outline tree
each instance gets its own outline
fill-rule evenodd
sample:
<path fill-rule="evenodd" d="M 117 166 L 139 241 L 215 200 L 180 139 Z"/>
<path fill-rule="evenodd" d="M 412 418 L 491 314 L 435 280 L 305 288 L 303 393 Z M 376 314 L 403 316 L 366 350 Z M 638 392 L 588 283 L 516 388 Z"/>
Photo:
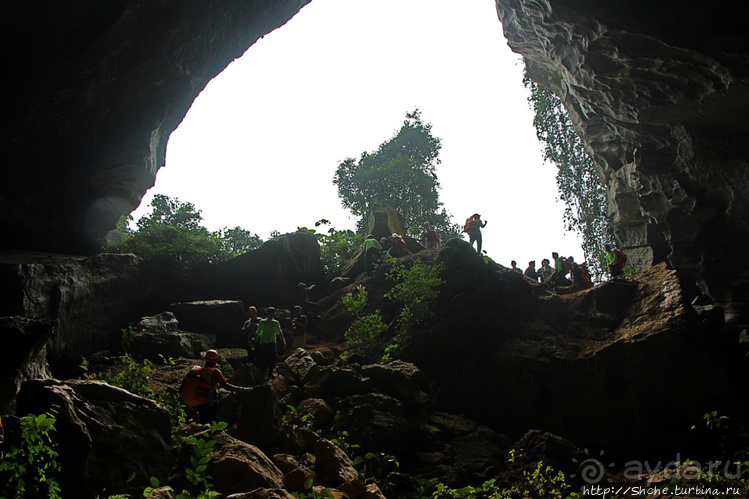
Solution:
<path fill-rule="evenodd" d="M 356 233 L 350 230 L 338 230 L 331 226 L 327 232 L 318 232 L 317 228 L 327 225 L 331 225 L 330 221 L 322 219 L 315 223 L 315 229 L 300 227 L 297 230 L 309 232 L 315 235 L 320 245 L 321 258 L 326 278 L 330 279 L 340 275 L 343 268 L 355 255 L 364 240 L 364 235 Z"/>
<path fill-rule="evenodd" d="M 448 212 L 443 208 L 438 195 L 439 184 L 436 173 L 436 167 L 439 163 L 440 140 L 431 134 L 432 124 L 422 122 L 420 111 L 416 110 L 406 114 L 406 119 L 398 132 L 390 139 L 379 146 L 377 150 L 371 153 L 364 152 L 358 160 L 349 157 L 338 165 L 333 181 L 344 206 L 361 218 L 358 224 L 360 230 L 364 228 L 370 204 L 378 200 L 390 204 L 403 216 L 408 231 L 413 234 L 421 234 L 423 222 L 428 221 L 446 237 L 460 235 L 460 227 L 452 223 Z"/>
<path fill-rule="evenodd" d="M 147 260 L 157 262 L 169 269 L 181 271 L 199 264 L 214 263 L 227 260 L 259 246 L 262 242 L 258 236 L 238 227 L 231 229 L 224 228 L 216 232 L 209 232 L 202 224 L 201 211 L 196 209 L 193 204 L 163 195 L 156 195 L 150 205 L 153 211 L 137 220 L 136 230 L 130 230 L 126 223 L 128 217 L 123 217 L 120 225 L 124 240 L 112 250 L 122 252 L 131 252 Z"/>
<path fill-rule="evenodd" d="M 566 204 L 564 218 L 567 230 L 574 231 L 582 235 L 582 246 L 592 279 L 596 282 L 604 281 L 606 274 L 603 246 L 606 242 L 613 240 L 613 233 L 607 211 L 607 194 L 605 186 L 595 170 L 595 166 L 576 131 L 560 98 L 540 84 L 531 80 L 525 73 L 524 84 L 530 91 L 529 102 L 535 114 L 534 120 L 537 136 L 543 145 L 544 159 L 555 164 L 558 169 L 556 178 L 561 200 Z"/>

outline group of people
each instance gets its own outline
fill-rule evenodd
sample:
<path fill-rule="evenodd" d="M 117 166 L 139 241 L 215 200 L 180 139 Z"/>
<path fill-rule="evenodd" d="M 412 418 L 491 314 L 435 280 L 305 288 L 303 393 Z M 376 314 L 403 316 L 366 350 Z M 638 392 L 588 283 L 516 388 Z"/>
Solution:
<path fill-rule="evenodd" d="M 216 367 L 220 354 L 213 348 L 204 353 L 204 366 L 193 366 L 184 378 L 179 390 L 193 420 L 202 424 L 209 423 L 216 420 L 219 400 L 218 389 L 223 388 L 233 391 L 241 391 L 250 389 L 230 384 L 226 379 L 221 370 Z M 249 317 L 241 329 L 242 339 L 246 346 L 248 362 L 260 368 L 266 380 L 272 378 L 279 354 L 278 347 L 280 342 L 282 352 L 288 347 L 280 322 L 276 318 L 276 310 L 273 306 L 266 309 L 266 318 L 260 319 L 256 306 L 249 306 L 248 311 Z M 293 338 L 293 346 L 306 347 L 307 317 L 302 312 L 302 307 L 298 305 L 291 310 L 291 331 Z"/>
<path fill-rule="evenodd" d="M 541 262 L 541 266 L 537 268 L 535 260 L 529 261 L 528 266 L 524 271 L 518 267 L 515 260 L 511 260 L 511 270 L 515 271 L 538 282 L 548 283 L 557 276 L 565 276 L 569 274 L 569 280 L 583 289 L 592 287 L 592 282 L 585 262 L 577 263 L 572 256 L 562 257 L 556 252 L 551 252 L 554 264 L 552 268 L 550 259 L 544 258 Z M 626 255 L 617 248 L 613 248 L 608 244 L 604 245 L 606 263 L 612 278 L 622 275 L 624 266 L 627 261 Z"/>
<path fill-rule="evenodd" d="M 394 232 L 391 236 L 383 237 L 378 241 L 372 234 L 368 234 L 362 246 L 362 252 L 365 270 L 368 274 L 375 265 L 389 256 L 396 258 L 402 257 L 409 253 L 404 237 Z M 477 252 L 481 255 L 482 247 L 481 229 L 486 226 L 486 222 L 482 222 L 479 214 L 475 214 L 467 219 L 463 231 L 468 234 L 471 245 L 475 242 Z M 422 246 L 428 250 L 441 249 L 443 242 L 439 230 L 431 226 L 430 222 L 424 222 L 423 231 L 418 239 Z"/>

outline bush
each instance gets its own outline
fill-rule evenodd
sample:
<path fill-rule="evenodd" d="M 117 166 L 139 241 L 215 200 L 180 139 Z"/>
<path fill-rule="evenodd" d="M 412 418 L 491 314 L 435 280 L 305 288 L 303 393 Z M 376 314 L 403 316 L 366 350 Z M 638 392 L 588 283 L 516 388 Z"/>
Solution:
<path fill-rule="evenodd" d="M 345 333 L 345 337 L 348 341 L 349 347 L 363 354 L 369 354 L 373 353 L 377 346 L 377 338 L 388 329 L 383 321 L 379 309 L 369 314 L 364 314 L 364 310 L 366 306 L 368 297 L 367 292 L 361 285 L 356 288 L 356 295 L 349 293 L 342 298 L 344 305 L 350 313 L 356 317 Z"/>

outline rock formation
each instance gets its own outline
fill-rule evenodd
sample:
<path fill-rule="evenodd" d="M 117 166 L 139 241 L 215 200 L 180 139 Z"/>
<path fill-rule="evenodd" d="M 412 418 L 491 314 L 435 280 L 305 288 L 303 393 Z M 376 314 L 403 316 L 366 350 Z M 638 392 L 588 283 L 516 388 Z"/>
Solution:
<path fill-rule="evenodd" d="M 743 267 L 727 271 L 749 248 L 745 219 L 749 214 L 749 176 L 744 159 L 749 131 L 747 79 L 749 75 L 749 34 L 741 22 L 749 13 L 749 5 L 739 1 L 720 3 L 654 3 L 617 0 L 603 2 L 496 0 L 498 13 L 511 48 L 524 56 L 530 77 L 549 87 L 562 98 L 608 186 L 609 208 L 620 244 L 641 269 L 661 261 L 696 276 L 703 292 L 725 307 L 728 323 L 748 324 L 749 298 L 743 285 L 749 275 Z"/>
<path fill-rule="evenodd" d="M 723 306 L 729 324 L 747 324 L 747 270 L 725 271 L 726 266 L 749 249 L 746 224 L 749 184 L 743 159 L 749 130 L 746 84 L 749 65 L 749 37 L 741 20 L 748 15 L 749 6 L 738 0 L 716 4 L 651 3 L 614 0 L 603 3 L 562 0 L 497 0 L 497 11 L 511 48 L 524 56 L 531 77 L 549 86 L 562 97 L 609 187 L 610 208 L 618 240 L 641 269 L 661 261 L 692 274 L 705 298 Z M 216 1 L 169 2 L 157 6 L 127 1 L 114 4 L 51 5 L 40 12 L 16 6 L 6 16 L 14 21 L 2 31 L 8 46 L 16 47 L 8 60 L 14 74 L 2 143 L 11 167 L 3 173 L 5 188 L 0 203 L 0 221 L 4 227 L 3 248 L 79 251 L 98 246 L 121 215 L 132 211 L 164 162 L 166 141 L 205 84 L 260 37 L 283 24 L 309 0 L 251 1 L 234 4 Z"/>

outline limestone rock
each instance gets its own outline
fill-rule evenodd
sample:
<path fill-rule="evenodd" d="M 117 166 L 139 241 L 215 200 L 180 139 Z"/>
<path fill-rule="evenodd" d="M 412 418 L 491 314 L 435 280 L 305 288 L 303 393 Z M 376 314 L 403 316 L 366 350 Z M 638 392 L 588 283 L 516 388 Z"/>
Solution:
<path fill-rule="evenodd" d="M 15 399 L 22 382 L 33 379 L 45 379 L 50 377 L 49 369 L 46 360 L 46 345 L 54 330 L 54 324 L 48 320 L 33 320 L 22 317 L 0 317 L 0 337 L 4 346 L 0 351 L 0 414 L 6 414 L 13 413 L 15 408 Z"/>
<path fill-rule="evenodd" d="M 74 491 L 78 497 L 93 497 L 102 490 L 126 490 L 130 473 L 135 473 L 135 484 L 147 484 L 152 475 L 164 482 L 171 465 L 171 437 L 169 413 L 159 404 L 98 381 L 62 381 L 50 380 L 24 382 L 18 396 L 18 412 L 22 414 L 40 414 L 54 410 L 57 420 L 55 437 L 59 443 L 60 464 L 65 471 L 59 480 L 63 491 Z M 112 465 L 115 455 L 117 466 Z"/>
<path fill-rule="evenodd" d="M 0 315 L 16 315 L 38 320 L 56 320 L 55 334 L 48 346 L 49 354 L 56 357 L 67 355 L 80 356 L 119 346 L 122 329 L 127 326 L 155 289 L 157 276 L 151 276 L 144 272 L 141 259 L 133 255 L 123 254 L 102 254 L 91 257 L 71 257 L 30 253 L 0 255 L 0 275 L 4 284 L 0 304 Z"/>
<path fill-rule="evenodd" d="M 350 458 L 338 447 L 327 439 L 319 439 L 315 445 L 315 471 L 317 476 L 324 485 L 334 487 L 359 478 L 358 472 L 356 471 Z"/>
<path fill-rule="evenodd" d="M 211 437 L 216 442 L 210 454 L 210 460 L 207 465 L 206 474 L 212 476 L 216 491 L 227 495 L 252 491 L 258 488 L 268 488 L 273 489 L 283 487 L 283 476 L 281 472 L 265 454 L 256 447 L 232 437 L 223 432 L 218 432 Z M 187 464 L 192 451 L 191 446 L 184 446 L 178 459 L 177 470 L 183 464 Z M 169 482 L 182 487 L 183 477 L 175 475 Z"/>
<path fill-rule="evenodd" d="M 218 347 L 245 347 L 244 336 L 239 332 L 246 318 L 246 308 L 241 301 L 233 300 L 211 300 L 209 301 L 202 301 L 178 303 L 171 304 L 168 308 L 178 321 L 182 330 L 199 333 L 215 335 Z"/>
<path fill-rule="evenodd" d="M 421 393 L 421 373 L 415 365 L 405 362 L 396 360 L 385 364 L 373 364 L 361 367 L 363 374 L 371 379 L 378 388 L 384 393 L 402 400 L 410 402 L 415 402 Z"/>

